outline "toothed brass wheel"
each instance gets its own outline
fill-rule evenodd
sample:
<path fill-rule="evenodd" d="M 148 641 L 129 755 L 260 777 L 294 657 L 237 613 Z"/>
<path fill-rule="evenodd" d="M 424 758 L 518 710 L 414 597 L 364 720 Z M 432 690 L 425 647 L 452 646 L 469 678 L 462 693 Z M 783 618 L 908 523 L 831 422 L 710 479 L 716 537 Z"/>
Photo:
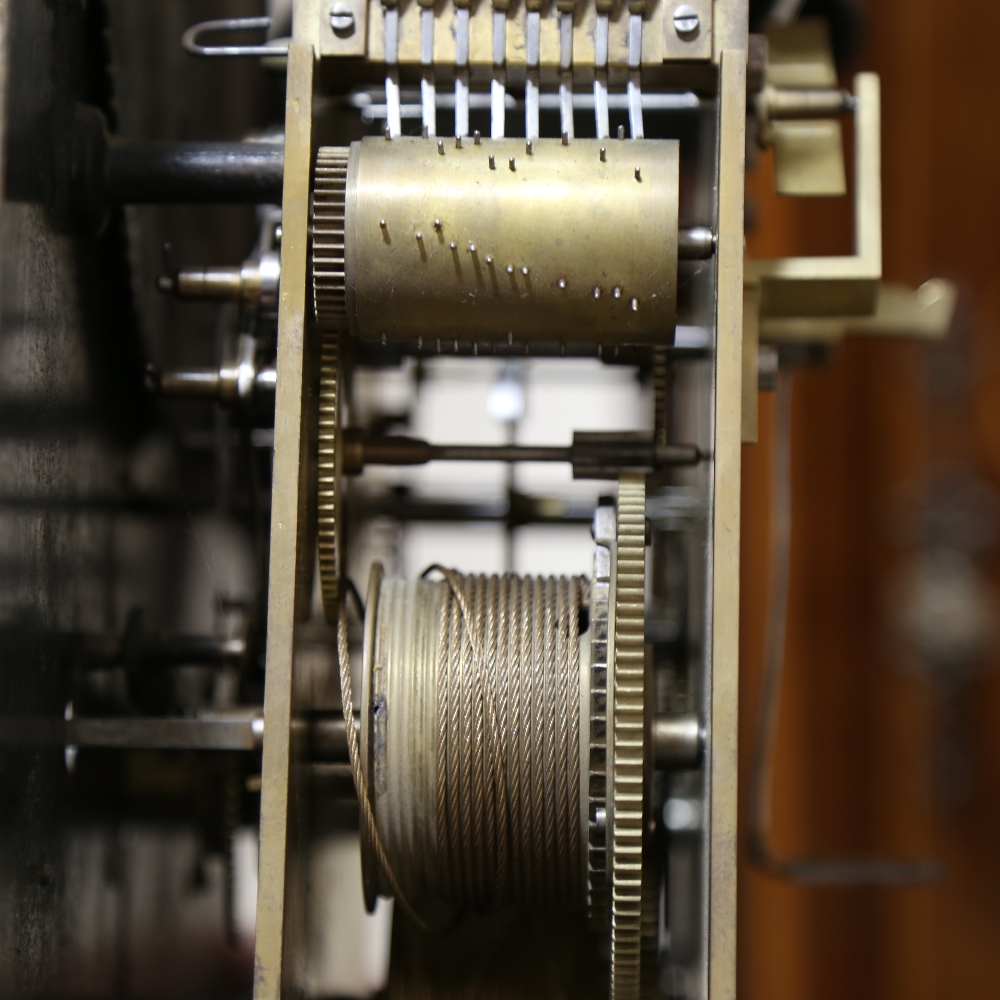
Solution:
<path fill-rule="evenodd" d="M 616 555 L 614 562 L 614 648 L 613 667 L 608 679 L 610 710 L 608 769 L 608 827 L 610 834 L 611 910 L 611 1000 L 639 1000 L 642 941 L 643 848 L 644 830 L 645 683 L 644 609 L 645 571 L 645 476 L 627 473 L 620 478 L 617 514 Z"/>
<path fill-rule="evenodd" d="M 335 332 L 325 332 L 322 339 L 319 401 L 317 483 L 318 519 L 317 529 L 319 569 L 324 616 L 331 623 L 336 621 L 339 613 L 340 545 L 340 491 L 339 416 L 340 402 L 339 335 Z"/>
<path fill-rule="evenodd" d="M 322 598 L 325 617 L 332 623 L 338 616 L 340 564 L 340 488 L 339 415 L 341 396 L 339 364 L 339 330 L 345 325 L 345 207 L 349 150 L 339 147 L 324 147 L 317 153 L 312 206 L 312 277 L 315 315 L 322 330 L 318 441 L 318 551 Z"/>

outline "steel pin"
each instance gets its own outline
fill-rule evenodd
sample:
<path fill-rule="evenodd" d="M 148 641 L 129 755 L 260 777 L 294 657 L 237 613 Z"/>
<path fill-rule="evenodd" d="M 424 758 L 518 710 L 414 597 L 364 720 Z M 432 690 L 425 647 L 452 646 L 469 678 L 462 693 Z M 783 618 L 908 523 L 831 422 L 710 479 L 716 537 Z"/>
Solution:
<path fill-rule="evenodd" d="M 474 145 L 481 145 L 481 134 L 479 130 L 475 130 L 473 135 L 474 141 Z"/>
<path fill-rule="evenodd" d="M 526 141 L 526 151 L 529 156 L 533 154 L 533 149 L 532 142 L 530 139 Z"/>
<path fill-rule="evenodd" d="M 641 182 L 641 172 L 640 167 L 636 166 L 634 173 L 636 181 Z"/>
<path fill-rule="evenodd" d="M 606 147 L 602 146 L 600 149 L 600 158 L 601 162 L 606 162 Z"/>
<path fill-rule="evenodd" d="M 438 140 L 437 145 L 438 151 L 440 155 L 444 156 L 444 149 L 443 140 Z"/>
<path fill-rule="evenodd" d="M 569 142 L 569 137 L 567 131 L 563 131 L 561 135 L 561 141 L 563 146 L 568 146 Z"/>
<path fill-rule="evenodd" d="M 617 133 L 619 140 L 624 140 L 625 136 L 625 131 L 623 125 L 619 125 Z"/>
<path fill-rule="evenodd" d="M 515 161 L 515 156 L 511 156 L 509 159 L 509 167 L 512 172 L 516 170 Z"/>
<path fill-rule="evenodd" d="M 489 154 L 489 170 L 495 170 L 496 168 L 495 158 L 493 154 Z"/>

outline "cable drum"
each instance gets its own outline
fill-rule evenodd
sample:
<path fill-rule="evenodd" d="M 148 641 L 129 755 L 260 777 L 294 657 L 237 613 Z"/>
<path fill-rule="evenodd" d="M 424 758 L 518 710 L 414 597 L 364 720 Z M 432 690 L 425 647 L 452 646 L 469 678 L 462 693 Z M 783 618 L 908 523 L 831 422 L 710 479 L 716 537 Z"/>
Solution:
<path fill-rule="evenodd" d="M 405 901 L 429 923 L 437 923 L 464 908 L 483 910 L 505 903 L 553 910 L 583 905 L 586 890 L 587 766 L 581 767 L 581 749 L 589 746 L 589 639 L 582 641 L 580 623 L 589 603 L 590 581 L 570 577 L 467 576 L 441 568 L 443 579 L 391 580 L 374 568 L 367 602 L 362 720 L 362 758 L 379 841 Z M 371 908 L 377 895 L 393 894 L 370 837 L 363 837 L 363 870 L 366 900 Z"/>

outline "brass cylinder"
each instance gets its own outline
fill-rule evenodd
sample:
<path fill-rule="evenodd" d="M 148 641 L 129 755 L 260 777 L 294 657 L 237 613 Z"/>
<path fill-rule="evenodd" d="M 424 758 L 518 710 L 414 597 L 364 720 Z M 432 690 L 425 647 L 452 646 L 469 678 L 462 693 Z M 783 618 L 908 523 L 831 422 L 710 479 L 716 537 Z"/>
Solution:
<path fill-rule="evenodd" d="M 363 339 L 388 341 L 643 344 L 672 342 L 676 307 L 678 208 L 678 144 L 674 141 L 571 140 L 545 139 L 525 140 L 439 140 L 432 138 L 365 139 L 351 147 L 347 177 L 344 238 L 347 327 Z"/>

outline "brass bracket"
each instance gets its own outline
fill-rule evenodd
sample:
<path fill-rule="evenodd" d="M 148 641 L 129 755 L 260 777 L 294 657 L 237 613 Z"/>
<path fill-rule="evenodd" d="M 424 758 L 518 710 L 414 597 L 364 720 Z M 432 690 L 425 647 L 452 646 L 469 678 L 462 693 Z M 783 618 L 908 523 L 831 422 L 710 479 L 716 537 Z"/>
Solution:
<path fill-rule="evenodd" d="M 837 345 L 845 336 L 890 337 L 927 341 L 943 339 L 951 329 L 958 298 L 957 288 L 953 282 L 939 278 L 928 280 L 916 289 L 894 283 L 880 284 L 876 309 L 871 315 L 856 317 L 760 317 L 756 299 L 759 289 L 747 286 L 744 290 L 743 443 L 755 443 L 757 439 L 758 383 L 758 357 L 760 344 L 792 344 Z"/>
<path fill-rule="evenodd" d="M 644 67 L 661 66 L 664 62 L 706 60 L 713 56 L 713 0 L 690 0 L 689 5 L 697 16 L 697 29 L 679 33 L 674 22 L 675 4 L 649 3 L 644 9 L 640 64 Z M 470 16 L 468 61 L 471 68 L 482 70 L 493 66 L 493 13 L 498 10 L 506 11 L 505 63 L 508 67 L 527 65 L 526 19 L 530 4 L 500 3 L 473 5 Z M 601 5 L 599 0 L 582 0 L 569 8 L 573 16 L 572 66 L 586 79 L 596 60 L 594 28 Z M 434 64 L 453 69 L 456 59 L 455 11 L 467 0 L 438 0 L 434 5 Z M 538 64 L 548 80 L 561 67 L 560 13 L 565 10 L 558 5 L 540 11 Z M 629 14 L 638 4 L 613 3 L 609 17 L 607 65 L 611 70 L 627 70 Z M 401 65 L 421 65 L 420 3 L 400 4 L 399 8 L 398 60 Z M 370 27 L 364 54 L 370 62 L 379 63 L 385 58 L 385 39 L 381 11 L 383 0 L 367 0 L 372 12 L 367 19 Z M 321 56 L 346 54 L 318 46 Z"/>
<path fill-rule="evenodd" d="M 713 51 L 713 0 L 689 0 L 685 5 L 675 4 L 657 5 L 665 8 L 663 16 L 663 61 L 681 60 L 683 61 L 712 59 Z M 685 30 L 690 19 L 680 19 L 678 13 L 688 13 L 681 11 L 682 6 L 689 8 L 696 16 L 696 27 Z"/>
<path fill-rule="evenodd" d="M 364 57 L 367 51 L 368 39 L 368 0 L 296 0 L 293 33 L 295 40 L 312 44 L 318 57 Z"/>
<path fill-rule="evenodd" d="M 815 318 L 767 318 L 761 321 L 759 335 L 762 342 L 775 344 L 786 343 L 803 343 L 834 344 L 848 336 L 904 337 L 922 340 L 942 339 L 951 327 L 957 301 L 957 289 L 953 282 L 943 279 L 930 279 L 915 290 L 901 284 L 889 283 L 879 286 L 877 307 L 872 315 L 861 317 Z"/>
<path fill-rule="evenodd" d="M 876 309 L 882 270 L 880 101 L 880 83 L 877 74 L 861 73 L 854 77 L 855 167 L 854 176 L 855 254 L 848 256 L 806 257 L 746 261 L 745 285 L 760 287 L 761 317 L 782 317 L 871 315 Z"/>

